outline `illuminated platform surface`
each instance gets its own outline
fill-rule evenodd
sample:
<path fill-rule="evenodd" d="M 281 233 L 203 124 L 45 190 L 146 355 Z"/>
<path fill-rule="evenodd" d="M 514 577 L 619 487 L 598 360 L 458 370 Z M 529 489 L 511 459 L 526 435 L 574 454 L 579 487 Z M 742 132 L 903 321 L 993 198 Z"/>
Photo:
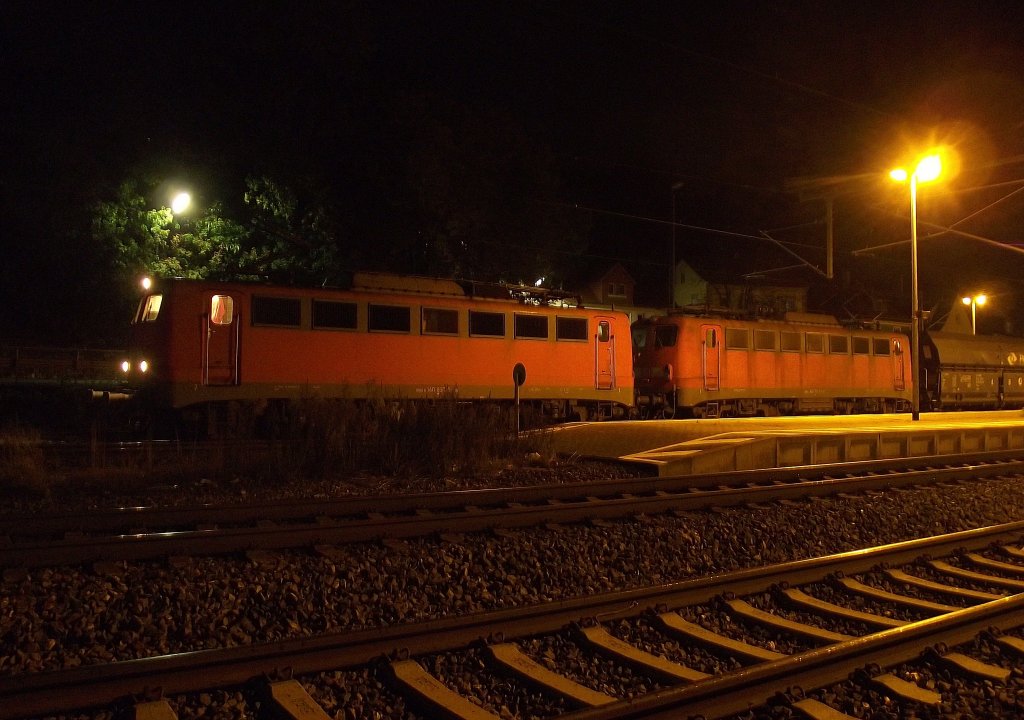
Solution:
<path fill-rule="evenodd" d="M 653 465 L 662 476 L 910 457 L 940 455 L 1024 448 L 1024 411 L 924 413 L 914 422 L 909 414 L 889 415 L 821 416 L 586 423 L 562 425 L 552 433 L 553 449 L 560 454 L 625 460 Z"/>

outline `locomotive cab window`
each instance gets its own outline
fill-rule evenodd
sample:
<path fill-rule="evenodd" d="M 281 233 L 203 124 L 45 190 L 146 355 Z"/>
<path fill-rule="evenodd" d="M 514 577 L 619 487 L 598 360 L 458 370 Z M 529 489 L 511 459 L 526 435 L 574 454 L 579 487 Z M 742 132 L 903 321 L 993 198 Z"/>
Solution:
<path fill-rule="evenodd" d="M 582 318 L 556 317 L 556 340 L 568 340 L 587 341 L 587 318 Z"/>
<path fill-rule="evenodd" d="M 218 325 L 230 325 L 233 320 L 233 297 L 225 295 L 213 295 L 211 299 L 210 314 L 210 319 L 213 324 Z"/>
<path fill-rule="evenodd" d="M 301 327 L 301 301 L 297 298 L 290 298 L 259 296 L 252 297 L 251 319 L 253 325 L 267 325 L 291 327 Z"/>
<path fill-rule="evenodd" d="M 849 337 L 844 335 L 834 335 L 830 334 L 829 337 L 829 354 L 849 354 Z"/>
<path fill-rule="evenodd" d="M 516 338 L 531 339 L 547 339 L 549 335 L 548 326 L 548 320 L 547 316 L 539 315 L 530 315 L 514 313 L 514 333 Z"/>
<path fill-rule="evenodd" d="M 162 302 L 162 294 L 151 295 L 146 297 L 141 305 L 138 322 L 152 322 L 156 320 L 158 316 Z"/>
<path fill-rule="evenodd" d="M 676 345 L 678 330 L 677 326 L 673 325 L 664 325 L 655 327 L 655 347 L 660 348 L 674 347 Z"/>
<path fill-rule="evenodd" d="M 742 328 L 726 328 L 726 349 L 746 350 L 750 348 L 750 333 L 748 329 Z"/>
<path fill-rule="evenodd" d="M 809 353 L 824 353 L 824 335 L 821 333 L 816 333 L 808 332 L 805 336 L 805 341 L 806 351 Z"/>
<path fill-rule="evenodd" d="M 780 334 L 782 351 L 787 352 L 799 352 L 802 350 L 801 335 L 799 332 L 783 331 Z"/>
<path fill-rule="evenodd" d="M 407 333 L 411 332 L 410 308 L 405 306 L 375 305 L 371 303 L 368 307 L 368 330 L 372 332 L 396 332 Z"/>
<path fill-rule="evenodd" d="M 754 330 L 754 344 L 755 350 L 772 351 L 776 351 L 776 335 L 775 331 L 769 330 Z"/>
<path fill-rule="evenodd" d="M 324 329 L 357 329 L 357 303 L 313 300 L 313 327 Z"/>
<path fill-rule="evenodd" d="M 631 333 L 632 345 L 634 350 L 640 350 L 646 347 L 648 338 L 648 327 L 640 326 L 631 329 Z"/>
<path fill-rule="evenodd" d="M 458 311 L 454 309 L 434 308 L 422 308 L 421 329 L 423 334 L 457 335 L 459 331 Z"/>
<path fill-rule="evenodd" d="M 854 336 L 852 339 L 853 354 L 858 355 L 868 355 L 870 352 L 870 341 L 868 337 Z"/>
<path fill-rule="evenodd" d="M 873 338 L 873 351 L 875 356 L 888 356 L 890 353 L 890 342 L 888 338 Z"/>
<path fill-rule="evenodd" d="M 469 332 L 471 336 L 501 337 L 505 337 L 505 317 L 504 313 L 500 313 L 469 310 Z"/>

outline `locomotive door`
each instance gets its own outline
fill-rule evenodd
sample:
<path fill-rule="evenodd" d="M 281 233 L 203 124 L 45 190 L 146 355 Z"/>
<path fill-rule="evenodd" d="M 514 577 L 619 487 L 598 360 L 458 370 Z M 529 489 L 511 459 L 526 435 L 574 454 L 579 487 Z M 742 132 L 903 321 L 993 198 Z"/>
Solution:
<path fill-rule="evenodd" d="M 614 387 L 615 368 L 614 359 L 614 337 L 611 332 L 611 319 L 598 317 L 595 338 L 595 389 L 610 389 Z"/>
<path fill-rule="evenodd" d="M 719 390 L 721 362 L 721 351 L 720 346 L 722 335 L 722 327 L 717 325 L 701 325 L 702 337 L 702 368 L 703 386 L 705 390 Z"/>
<path fill-rule="evenodd" d="M 905 390 L 904 360 L 903 354 L 904 352 L 902 338 L 891 338 L 890 340 L 893 371 L 894 390 Z"/>
<path fill-rule="evenodd" d="M 205 385 L 233 385 L 238 383 L 238 362 L 240 322 L 236 308 L 235 298 L 229 295 L 212 295 L 207 310 L 203 318 L 205 341 L 203 345 L 203 381 Z"/>

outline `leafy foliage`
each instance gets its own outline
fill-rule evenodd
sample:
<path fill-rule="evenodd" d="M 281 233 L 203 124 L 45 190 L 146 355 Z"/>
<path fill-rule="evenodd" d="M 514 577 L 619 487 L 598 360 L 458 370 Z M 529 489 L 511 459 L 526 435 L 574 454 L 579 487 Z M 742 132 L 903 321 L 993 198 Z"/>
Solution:
<path fill-rule="evenodd" d="M 294 192 L 266 177 L 247 177 L 244 201 L 252 215 L 249 256 L 245 258 L 252 272 L 261 273 L 278 280 L 297 282 L 323 282 L 339 276 L 344 269 L 342 256 L 337 244 L 331 214 L 322 203 L 302 203 Z"/>
<path fill-rule="evenodd" d="M 92 239 L 102 247 L 108 248 L 111 267 L 117 277 L 129 284 L 143 274 L 194 278 L 235 279 L 268 279 L 305 282 L 337 275 L 342 269 L 326 209 L 317 205 L 303 206 L 291 190 L 265 177 L 247 179 L 243 206 L 250 216 L 244 223 L 228 217 L 221 203 L 215 202 L 200 210 L 194 217 L 176 216 L 166 207 L 153 209 L 147 206 L 145 189 L 138 180 L 127 180 L 119 186 L 115 199 L 97 204 L 92 226 Z"/>

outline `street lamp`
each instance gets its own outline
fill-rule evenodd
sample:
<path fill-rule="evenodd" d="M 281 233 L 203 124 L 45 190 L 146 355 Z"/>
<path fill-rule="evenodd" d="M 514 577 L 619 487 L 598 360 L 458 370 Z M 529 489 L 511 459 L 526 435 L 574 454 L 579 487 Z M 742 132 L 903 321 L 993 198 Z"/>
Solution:
<path fill-rule="evenodd" d="M 889 176 L 896 182 L 906 182 L 909 178 L 910 194 L 912 274 L 912 323 L 911 356 L 912 416 L 912 420 L 917 421 L 920 416 L 920 402 L 918 386 L 920 317 L 918 283 L 917 228 L 917 186 L 919 182 L 928 182 L 934 180 L 941 174 L 942 166 L 938 155 L 933 154 L 925 157 L 920 160 L 912 173 L 903 168 L 898 168 L 891 171 Z"/>
<path fill-rule="evenodd" d="M 962 304 L 971 306 L 971 319 L 972 335 L 976 335 L 976 308 L 979 306 L 983 306 L 987 301 L 987 296 L 984 294 L 980 294 L 973 296 L 966 296 L 962 298 Z"/>
<path fill-rule="evenodd" d="M 179 214 L 185 211 L 189 206 L 191 202 L 191 197 L 189 193 L 185 192 L 180 192 L 172 199 L 171 209 L 174 214 Z"/>

